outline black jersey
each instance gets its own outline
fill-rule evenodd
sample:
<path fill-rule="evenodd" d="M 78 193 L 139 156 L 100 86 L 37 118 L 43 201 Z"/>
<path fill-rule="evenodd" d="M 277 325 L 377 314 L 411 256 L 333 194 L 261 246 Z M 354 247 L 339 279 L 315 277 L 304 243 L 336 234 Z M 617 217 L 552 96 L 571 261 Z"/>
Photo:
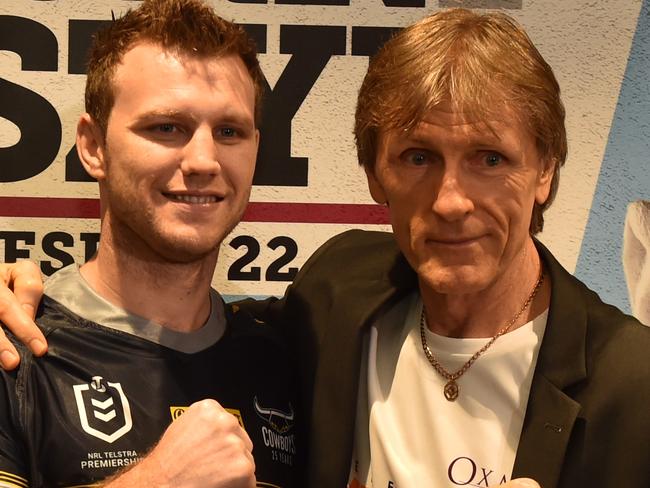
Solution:
<path fill-rule="evenodd" d="M 225 331 L 211 346 L 194 352 L 183 352 L 135 335 L 91 322 L 46 296 L 40 307 L 37 322 L 48 339 L 49 350 L 46 356 L 36 359 L 20 345 L 22 364 L 16 372 L 2 372 L 0 391 L 0 487 L 76 487 L 92 485 L 143 457 L 156 442 L 170 423 L 195 401 L 212 397 L 237 417 L 253 442 L 258 487 L 293 487 L 301 446 L 296 436 L 296 416 L 291 364 L 285 344 L 274 331 L 235 306 L 225 305 Z"/>

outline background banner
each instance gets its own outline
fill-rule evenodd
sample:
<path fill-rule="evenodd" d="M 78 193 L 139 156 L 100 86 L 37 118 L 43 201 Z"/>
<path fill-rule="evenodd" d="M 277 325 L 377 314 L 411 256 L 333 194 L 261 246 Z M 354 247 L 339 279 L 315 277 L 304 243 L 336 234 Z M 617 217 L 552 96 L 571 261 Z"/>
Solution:
<path fill-rule="evenodd" d="M 356 95 L 367 66 L 368 59 L 391 32 L 441 8 L 457 6 L 503 10 L 521 22 L 559 79 L 567 112 L 570 157 L 562 171 L 558 198 L 546 215 L 546 226 L 541 238 L 565 266 L 598 291 L 605 300 L 629 310 L 621 262 L 621 248 L 625 208 L 630 201 L 650 198 L 650 81 L 650 7 L 647 0 L 571 0 L 211 0 L 219 15 L 244 25 L 256 39 L 268 86 L 260 152 L 251 201 L 243 221 L 224 242 L 213 284 L 225 296 L 281 294 L 305 259 L 327 238 L 349 228 L 389 229 L 385 209 L 373 204 L 356 160 L 352 130 Z M 99 232 L 97 186 L 83 173 L 74 149 L 75 124 L 83 109 L 84 59 L 93 31 L 140 2 L 123 0 L 1 0 L 0 5 L 0 259 L 7 261 L 28 258 L 38 261 L 46 275 L 73 261 L 83 262 L 95 251 Z"/>

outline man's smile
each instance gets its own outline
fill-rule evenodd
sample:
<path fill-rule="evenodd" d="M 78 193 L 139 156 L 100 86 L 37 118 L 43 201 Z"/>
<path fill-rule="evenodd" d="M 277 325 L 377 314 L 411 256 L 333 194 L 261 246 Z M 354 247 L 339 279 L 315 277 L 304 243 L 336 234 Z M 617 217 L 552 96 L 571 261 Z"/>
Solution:
<path fill-rule="evenodd" d="M 223 197 L 218 195 L 213 194 L 187 193 L 170 193 L 164 192 L 163 195 L 170 200 L 177 202 L 191 204 L 207 204 L 216 203 L 223 200 Z"/>

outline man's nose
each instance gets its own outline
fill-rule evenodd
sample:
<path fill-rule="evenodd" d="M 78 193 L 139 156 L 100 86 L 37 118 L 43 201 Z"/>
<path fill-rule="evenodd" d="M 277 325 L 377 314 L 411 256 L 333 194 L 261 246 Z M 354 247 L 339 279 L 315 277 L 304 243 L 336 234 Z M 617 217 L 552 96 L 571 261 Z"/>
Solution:
<path fill-rule="evenodd" d="M 445 170 L 441 177 L 437 194 L 433 204 L 432 210 L 443 219 L 451 222 L 461 219 L 473 211 L 474 205 L 463 184 L 462 176 L 455 171 Z"/>
<path fill-rule="evenodd" d="M 212 130 L 206 127 L 197 129 L 192 136 L 186 145 L 181 165 L 181 169 L 184 175 L 201 174 L 216 174 L 220 172 L 221 168 L 219 161 L 219 154 L 218 145 L 213 136 Z"/>

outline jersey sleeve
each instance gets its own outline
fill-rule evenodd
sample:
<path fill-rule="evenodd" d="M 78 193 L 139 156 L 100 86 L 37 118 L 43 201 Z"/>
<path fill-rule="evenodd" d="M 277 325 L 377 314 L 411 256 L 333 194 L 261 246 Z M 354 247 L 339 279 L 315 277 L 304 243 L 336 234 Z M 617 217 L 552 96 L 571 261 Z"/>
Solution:
<path fill-rule="evenodd" d="M 9 372 L 1 371 L 0 376 L 0 488 L 25 488 L 29 487 L 27 459 L 24 447 L 24 438 L 19 425 L 20 398 L 16 391 L 17 372 Z"/>

